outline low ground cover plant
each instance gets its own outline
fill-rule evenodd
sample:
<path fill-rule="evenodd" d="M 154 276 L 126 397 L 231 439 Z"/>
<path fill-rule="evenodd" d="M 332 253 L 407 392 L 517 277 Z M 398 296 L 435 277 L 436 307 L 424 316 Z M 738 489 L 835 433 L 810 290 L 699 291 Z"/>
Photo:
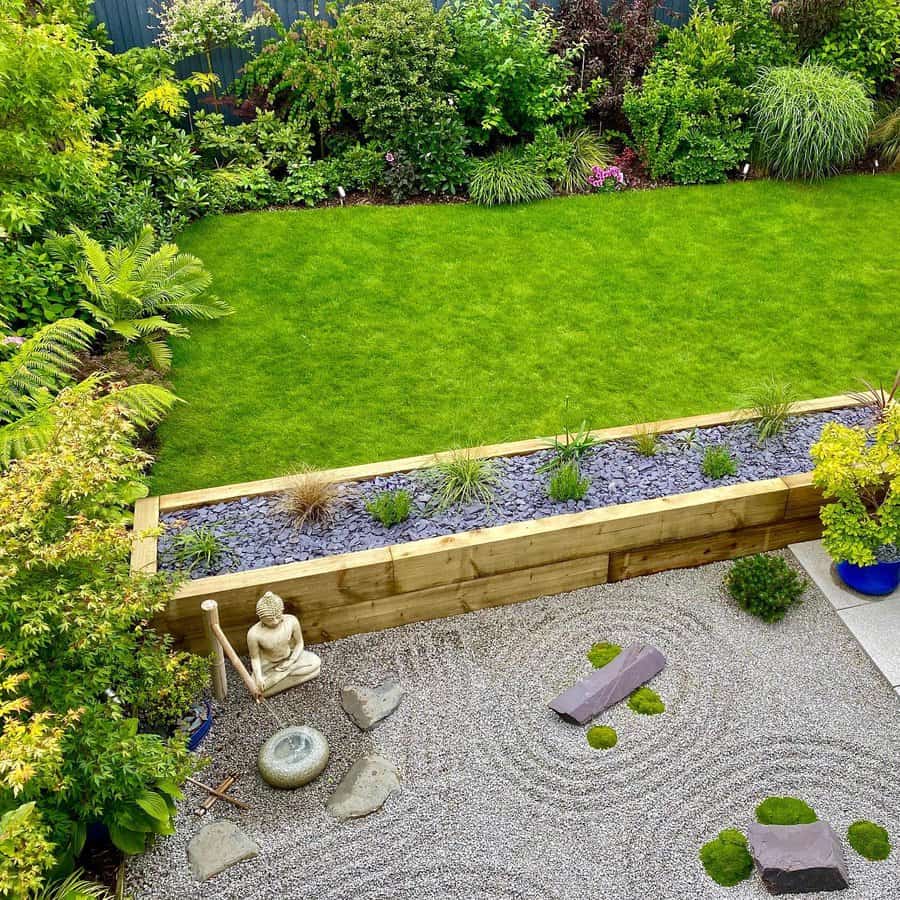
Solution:
<path fill-rule="evenodd" d="M 380 491 L 371 499 L 366 502 L 365 508 L 374 519 L 386 527 L 390 527 L 404 521 L 409 517 L 412 506 L 412 500 L 407 490 Z"/>
<path fill-rule="evenodd" d="M 627 703 L 630 709 L 639 714 L 644 715 L 657 715 L 665 712 L 665 705 L 660 696 L 656 691 L 646 685 L 639 688 L 630 695 Z"/>
<path fill-rule="evenodd" d="M 888 833 L 883 827 L 869 821 L 861 820 L 853 823 L 849 826 L 847 833 L 848 842 L 854 850 L 868 860 L 877 861 L 887 859 L 891 851 L 891 845 Z"/>
<path fill-rule="evenodd" d="M 778 825 L 782 826 L 813 823 L 817 821 L 818 817 L 810 806 L 804 801 L 798 798 L 775 796 L 771 796 L 762 801 L 756 808 L 756 818 L 759 823 L 765 825 Z"/>
<path fill-rule="evenodd" d="M 609 726 L 592 726 L 586 733 L 587 740 L 592 749 L 599 750 L 606 750 L 616 746 L 618 739 L 616 730 Z"/>
<path fill-rule="evenodd" d="M 586 655 L 594 668 L 601 668 L 609 663 L 621 652 L 622 646 L 607 642 L 600 642 L 593 645 Z"/>
<path fill-rule="evenodd" d="M 732 564 L 726 576 L 725 582 L 730 594 L 742 608 L 767 622 L 780 621 L 791 607 L 799 602 L 806 587 L 806 582 L 782 557 L 756 554 L 741 559 Z"/>
<path fill-rule="evenodd" d="M 738 469 L 737 462 L 729 448 L 723 445 L 711 445 L 706 447 L 700 467 L 703 474 L 708 478 L 716 480 L 735 475 Z"/>
<path fill-rule="evenodd" d="M 741 831 L 732 828 L 721 831 L 715 839 L 703 845 L 699 853 L 701 861 L 708 875 L 718 884 L 724 887 L 732 887 L 749 878 L 753 871 L 753 861 L 749 852 L 746 838 Z"/>

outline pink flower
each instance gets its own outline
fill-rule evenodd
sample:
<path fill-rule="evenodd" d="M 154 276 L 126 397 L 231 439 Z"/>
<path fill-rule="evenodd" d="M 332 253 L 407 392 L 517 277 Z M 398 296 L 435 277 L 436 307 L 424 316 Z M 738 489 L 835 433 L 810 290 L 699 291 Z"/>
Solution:
<path fill-rule="evenodd" d="M 15 335 L 8 335 L 3 338 L 1 343 L 4 345 L 20 346 L 25 343 L 25 338 L 21 336 Z"/>
<path fill-rule="evenodd" d="M 384 158 L 389 164 L 393 165 L 395 161 L 395 155 L 391 152 L 386 153 Z"/>

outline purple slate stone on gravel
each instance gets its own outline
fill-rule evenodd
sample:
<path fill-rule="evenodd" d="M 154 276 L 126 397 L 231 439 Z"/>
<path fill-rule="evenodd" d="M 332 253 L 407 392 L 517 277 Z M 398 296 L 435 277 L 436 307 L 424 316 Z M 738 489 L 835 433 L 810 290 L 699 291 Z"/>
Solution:
<path fill-rule="evenodd" d="M 773 895 L 842 890 L 849 886 L 848 870 L 839 837 L 827 823 L 819 821 L 809 824 L 783 826 L 752 824 L 746 829 L 749 847 L 757 869 L 767 890 Z"/>
<path fill-rule="evenodd" d="M 582 725 L 606 709 L 623 699 L 662 670 L 666 663 L 664 655 L 653 646 L 634 643 L 629 645 L 610 662 L 565 691 L 550 702 L 549 707 L 565 720 Z"/>

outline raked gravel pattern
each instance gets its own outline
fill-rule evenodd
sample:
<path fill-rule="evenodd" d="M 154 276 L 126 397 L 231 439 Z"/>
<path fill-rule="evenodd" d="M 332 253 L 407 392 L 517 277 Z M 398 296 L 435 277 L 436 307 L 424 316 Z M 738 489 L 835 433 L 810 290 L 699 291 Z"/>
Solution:
<path fill-rule="evenodd" d="M 592 482 L 583 501 L 555 502 L 547 496 L 548 474 L 536 471 L 551 455 L 546 452 L 495 460 L 500 477 L 495 500 L 488 509 L 480 504 L 434 513 L 431 503 L 432 487 L 423 473 L 394 475 L 344 487 L 343 501 L 331 525 L 297 529 L 280 509 L 277 496 L 247 498 L 171 513 L 162 517 L 169 530 L 159 539 L 160 568 L 178 568 L 172 553 L 172 539 L 182 530 L 207 526 L 220 536 L 227 550 L 214 568 L 196 567 L 190 575 L 197 577 L 282 564 L 531 519 L 809 471 L 812 466 L 808 451 L 818 438 L 824 423 L 833 420 L 855 425 L 870 420 L 866 409 L 857 408 L 792 417 L 785 431 L 760 447 L 754 425 L 746 423 L 697 430 L 689 447 L 685 431 L 661 436 L 659 454 L 643 458 L 628 441 L 610 441 L 591 450 L 582 463 L 582 471 Z M 388 529 L 373 520 L 365 510 L 364 501 L 379 490 L 407 489 L 414 498 L 415 511 L 407 521 Z M 706 446 L 726 445 L 738 461 L 738 474 L 715 481 L 703 476 L 700 466 Z"/>
<path fill-rule="evenodd" d="M 253 804 L 247 814 L 219 805 L 213 815 L 237 821 L 261 847 L 261 855 L 200 886 L 190 880 L 186 844 L 204 822 L 188 812 L 203 796 L 190 787 L 177 818 L 177 833 L 128 863 L 127 889 L 139 900 L 273 900 L 277 898 L 332 900 L 675 900 L 766 898 L 757 876 L 732 889 L 719 888 L 704 873 L 696 852 L 723 828 L 750 824 L 755 806 L 769 794 L 801 796 L 844 837 L 849 823 L 862 818 L 882 823 L 900 847 L 900 781 L 897 777 L 900 701 L 815 587 L 782 624 L 766 625 L 736 608 L 720 586 L 728 564 L 719 563 L 696 569 L 673 571 L 467 615 L 351 637 L 313 648 L 322 656 L 322 677 L 271 700 L 279 718 L 320 728 L 331 742 L 332 758 L 320 779 L 292 793 L 270 790 L 255 772 L 256 753 L 276 726 L 264 710 L 253 705 L 231 672 L 231 695 L 203 746 L 213 762 L 201 777 L 209 783 L 240 772 L 232 794 Z M 666 654 L 669 665 L 652 683 L 668 706 L 662 716 L 639 717 L 621 703 L 594 721 L 617 728 L 620 743 L 609 752 L 592 751 L 581 727 L 564 723 L 546 707 L 549 699 L 592 670 L 583 654 L 598 640 L 651 642 Z M 326 813 L 326 800 L 354 761 L 370 751 L 382 754 L 402 770 L 402 794 L 391 796 L 379 814 L 340 824 Z M 398 709 L 369 733 L 358 730 L 340 708 L 340 687 L 348 683 L 377 684 L 390 674 L 397 676 L 407 693 Z M 852 884 L 845 900 L 883 900 L 900 897 L 900 851 L 881 864 L 864 861 L 845 845 Z"/>

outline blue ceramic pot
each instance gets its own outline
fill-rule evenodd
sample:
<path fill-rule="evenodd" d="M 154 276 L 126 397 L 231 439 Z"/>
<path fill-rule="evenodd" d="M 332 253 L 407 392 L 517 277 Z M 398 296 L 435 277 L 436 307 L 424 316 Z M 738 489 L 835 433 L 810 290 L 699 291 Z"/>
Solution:
<path fill-rule="evenodd" d="M 195 708 L 195 714 L 205 712 L 205 717 L 200 722 L 200 724 L 189 732 L 188 743 L 188 750 L 195 751 L 210 729 L 213 721 L 213 711 L 210 702 L 205 700 L 202 704 L 198 704 Z"/>
<path fill-rule="evenodd" d="M 900 586 L 900 562 L 880 562 L 867 566 L 860 566 L 844 561 L 836 564 L 836 570 L 843 581 L 854 590 L 867 595 L 880 596 L 890 594 Z"/>

